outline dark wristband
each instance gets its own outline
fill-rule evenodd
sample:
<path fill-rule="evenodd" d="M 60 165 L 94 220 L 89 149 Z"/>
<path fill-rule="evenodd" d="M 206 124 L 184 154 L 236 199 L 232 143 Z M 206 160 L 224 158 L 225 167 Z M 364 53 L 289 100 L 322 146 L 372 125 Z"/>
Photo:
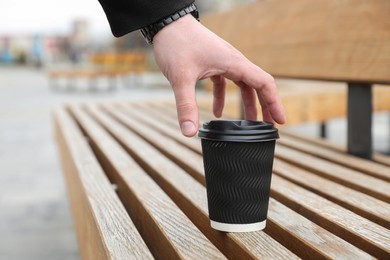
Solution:
<path fill-rule="evenodd" d="M 141 33 L 149 45 L 153 43 L 153 38 L 161 29 L 182 17 L 188 14 L 190 14 L 199 21 L 199 13 L 195 4 L 194 3 L 186 7 L 167 17 L 157 22 L 140 29 Z"/>

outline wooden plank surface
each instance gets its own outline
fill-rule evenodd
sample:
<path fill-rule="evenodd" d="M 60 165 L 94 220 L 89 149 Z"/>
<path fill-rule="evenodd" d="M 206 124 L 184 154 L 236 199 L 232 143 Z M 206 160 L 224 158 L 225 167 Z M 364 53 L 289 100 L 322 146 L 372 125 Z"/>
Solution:
<path fill-rule="evenodd" d="M 374 160 L 379 163 L 383 164 L 390 167 L 390 157 L 389 155 L 379 154 L 377 153 L 373 155 Z"/>
<path fill-rule="evenodd" d="M 197 180 L 202 184 L 205 184 L 204 173 L 203 161 L 201 157 L 195 152 L 190 150 L 171 139 L 165 138 L 156 130 L 152 128 L 148 127 L 143 123 L 142 118 L 142 114 L 140 114 L 131 109 L 124 110 L 120 109 L 115 109 L 112 107 L 110 107 L 110 111 L 115 111 L 115 116 L 122 122 L 127 126 L 154 146 L 161 152 L 180 166 L 189 173 Z M 182 160 L 182 158 L 186 158 L 186 160 Z"/>
<path fill-rule="evenodd" d="M 293 149 L 281 146 L 277 146 L 275 150 L 275 157 L 313 172 L 323 177 L 360 191 L 384 201 L 390 203 L 390 183 L 380 179 L 369 176 L 364 173 L 318 158 L 314 156 L 302 153 Z"/>
<path fill-rule="evenodd" d="M 268 226 L 265 231 L 277 239 L 288 248 L 294 251 L 304 259 L 318 259 L 322 258 L 337 259 L 349 258 L 364 259 L 371 259 L 371 256 L 341 239 L 332 233 L 299 214 L 273 198 L 271 198 L 269 204 L 269 214 L 268 218 L 273 221 L 269 221 Z"/>
<path fill-rule="evenodd" d="M 191 220 L 206 236 L 220 250 L 229 258 L 247 259 L 254 258 L 274 257 L 281 258 L 296 258 L 296 256 L 265 233 L 259 232 L 246 233 L 242 236 L 235 233 L 224 233 L 213 230 L 210 226 L 207 214 L 206 189 L 202 185 L 182 169 L 147 142 L 114 119 L 116 114 L 114 111 L 110 111 L 110 116 L 100 109 L 88 110 L 98 122 L 102 124 L 137 161 L 172 199 Z"/>
<path fill-rule="evenodd" d="M 319 146 L 314 144 L 306 143 L 296 139 L 290 137 L 284 134 L 281 139 L 277 141 L 280 145 L 295 149 L 315 156 L 326 160 L 332 162 L 349 167 L 349 168 L 361 171 L 371 176 L 385 180 L 390 181 L 390 172 L 389 167 L 370 161 L 366 160 L 362 160 L 354 156 L 344 153 L 340 152 L 336 153 L 334 150 L 330 150 L 325 147 Z"/>
<path fill-rule="evenodd" d="M 148 125 L 152 128 L 182 144 L 186 146 L 192 150 L 199 153 L 200 146 L 200 142 L 194 138 L 177 138 L 178 129 L 178 124 L 176 119 L 169 113 L 159 113 L 161 112 L 150 104 L 140 103 L 133 104 L 125 103 L 120 104 L 122 109 L 127 111 L 131 110 L 136 109 L 138 113 L 134 113 L 137 118 L 137 121 L 140 121 Z M 158 113 L 158 121 L 154 116 Z M 160 124 L 165 121 L 168 124 Z M 142 111 L 142 115 L 139 114 L 140 110 Z"/>
<path fill-rule="evenodd" d="M 337 144 L 331 143 L 323 139 L 315 138 L 313 137 L 300 135 L 296 133 L 282 129 L 280 132 L 283 136 L 287 136 L 293 138 L 301 143 L 318 145 L 321 149 L 327 149 L 327 150 L 335 153 L 336 154 L 346 154 L 346 148 L 342 146 Z M 390 156 L 385 155 L 378 153 L 374 153 L 373 158 L 374 162 L 379 163 L 385 166 L 390 167 Z"/>
<path fill-rule="evenodd" d="M 322 1 L 298 0 L 293 3 L 287 0 L 278 1 L 261 1 L 239 7 L 227 12 L 203 17 L 202 23 L 243 52 L 247 57 L 267 71 L 276 76 L 299 78 L 358 82 L 385 83 L 390 84 L 390 23 L 388 18 L 390 11 L 390 2 L 386 0 L 363 1 L 357 0 L 348 0 L 342 1 L 336 0 Z"/>
<path fill-rule="evenodd" d="M 390 229 L 390 204 L 372 197 L 366 194 L 321 177 L 308 171 L 285 162 L 279 159 L 275 159 L 274 166 L 274 173 L 297 184 L 350 210 L 378 224 Z"/>
<path fill-rule="evenodd" d="M 281 220 L 277 218 L 279 216 L 270 208 L 268 221 L 271 223 L 267 229 L 267 233 L 273 234 L 275 239 L 279 239 L 283 243 L 287 243 L 289 248 L 302 257 L 307 253 L 306 258 L 310 255 L 326 255 L 325 252 L 328 252 L 328 249 L 320 248 L 319 244 L 313 243 L 314 238 L 308 234 L 304 235 L 305 239 L 302 238 L 305 229 L 309 233 L 314 231 L 306 225 L 303 229 L 299 228 L 299 224 L 295 225 L 290 229 L 280 224 Z M 190 142 L 189 141 L 183 142 L 181 141 L 182 137 L 178 128 L 172 125 L 176 123 L 171 113 L 171 120 L 160 120 L 163 113 L 166 117 L 168 113 L 169 107 L 164 108 L 160 107 L 154 111 L 153 108 L 146 108 L 146 104 L 137 106 L 129 106 L 128 109 L 135 113 L 146 114 L 150 116 L 150 120 L 144 120 L 149 122 L 149 124 L 143 126 L 143 129 L 150 127 L 153 128 L 160 129 L 162 133 L 155 133 L 160 139 L 164 139 L 164 136 L 173 139 L 179 143 L 185 144 Z M 323 234 L 320 232 L 314 232 L 320 237 L 327 240 L 337 241 L 338 246 L 342 247 L 341 251 L 349 252 L 351 255 L 351 251 L 350 247 L 344 245 L 334 237 L 325 232 Z M 307 220 L 301 220 L 299 215 L 296 214 L 293 222 L 298 223 L 302 223 L 299 221 L 306 223 Z M 201 153 L 200 149 L 199 140 L 197 140 L 198 146 L 197 150 L 199 154 Z M 383 213 L 387 215 L 389 211 L 384 210 Z M 367 202 L 375 202 L 377 201 L 372 201 L 368 198 Z M 334 244 L 328 242 L 331 248 Z M 318 228 L 315 224 L 313 228 L 317 229 Z M 184 161 L 187 157 L 181 157 Z M 194 141 L 196 139 L 185 139 Z M 382 202 L 386 207 L 388 204 Z M 193 148 L 193 143 L 189 146 Z M 282 233 L 283 228 L 286 233 Z M 382 221 L 387 224 L 386 220 Z M 372 210 L 376 210 L 374 206 Z M 360 193 L 359 193 L 359 195 L 365 195 Z M 295 215 L 290 212 L 289 214 Z M 157 113 L 158 110 L 161 113 Z M 284 206 L 278 205 L 280 207 Z M 303 242 L 305 246 L 302 245 Z"/>
<path fill-rule="evenodd" d="M 74 121 L 66 111 L 62 110 L 58 110 L 54 115 L 57 138 L 59 144 L 70 197 L 72 204 L 72 211 L 77 229 L 78 240 L 80 247 L 80 252 L 83 259 L 154 259 L 117 196 L 84 137 Z"/>
<path fill-rule="evenodd" d="M 246 233 L 223 233 L 212 229 L 209 224 L 200 138 L 186 138 L 182 136 L 176 118 L 176 111 L 173 103 L 119 103 L 98 105 L 72 106 L 70 114 L 63 110 L 57 118 L 58 123 L 57 130 L 67 173 L 73 178 L 70 187 L 77 224 L 78 230 L 93 229 L 93 233 L 81 232 L 88 257 L 115 258 L 119 254 L 109 252 L 106 240 L 112 238 L 106 234 L 118 229 L 115 216 L 109 224 L 113 230 L 98 229 L 96 218 L 103 218 L 99 212 L 110 208 L 104 203 L 98 203 L 100 195 L 88 190 L 83 185 L 96 187 L 89 178 L 104 175 L 92 181 L 105 183 L 119 206 L 134 230 L 140 232 L 134 240 L 148 246 L 155 258 L 174 259 L 221 259 L 225 257 L 235 259 L 281 258 L 286 259 L 302 258 L 306 259 L 341 258 L 369 259 L 373 256 L 382 259 L 390 258 L 390 206 L 386 191 L 390 184 L 385 166 L 373 163 L 367 164 L 362 163 L 358 168 L 351 165 L 361 163 L 361 158 L 346 164 L 341 160 L 331 153 L 332 149 L 309 142 L 300 143 L 298 138 L 287 136 L 286 141 L 277 144 L 267 224 L 265 231 Z M 88 177 L 82 176 L 90 182 L 74 181 L 79 171 L 86 168 L 90 170 Z M 211 114 L 200 112 L 203 119 L 211 119 Z M 110 181 L 117 186 L 118 197 L 111 186 Z M 90 208 L 88 198 L 94 201 Z M 96 240 L 87 244 L 91 238 Z M 148 258 L 152 255 L 147 250 Z"/>
<path fill-rule="evenodd" d="M 309 219 L 340 237 L 371 254 L 376 257 L 385 259 L 390 256 L 390 234 L 389 230 L 351 212 L 311 192 L 276 175 L 273 176 L 271 193 L 276 199 Z"/>
<path fill-rule="evenodd" d="M 152 252 L 156 258 L 171 259 L 226 259 L 222 254 L 194 225 L 165 193 L 106 131 L 84 111 L 78 107 L 72 107 L 72 111 L 81 126 L 87 134 L 98 156 L 99 160 L 103 165 L 108 175 L 118 186 L 118 192 L 121 197 L 123 203 L 137 226 Z"/>
<path fill-rule="evenodd" d="M 299 175 L 300 172 L 309 173 L 305 169 L 308 165 L 313 168 L 331 174 L 346 181 L 355 182 L 368 189 L 375 193 L 377 188 L 382 191 L 379 197 L 388 196 L 387 188 L 390 182 L 384 181 L 364 175 L 356 171 L 351 170 L 345 167 L 340 167 L 328 162 L 324 160 L 320 160 L 321 163 L 326 163 L 327 167 L 318 167 L 318 158 L 312 157 L 306 159 L 305 155 L 297 151 L 292 151 L 296 153 L 290 156 L 283 156 L 289 163 L 293 162 L 288 169 L 282 167 L 289 164 L 276 159 L 274 168 L 278 173 L 282 173 L 291 179 L 295 174 L 299 176 L 292 178 L 296 181 L 301 179 L 300 184 L 306 183 L 306 189 L 321 191 L 321 195 L 328 195 L 324 197 L 333 197 L 333 200 L 344 207 L 348 204 L 351 210 L 366 217 L 369 216 L 373 221 L 377 221 L 385 227 L 388 227 L 390 214 L 389 215 L 390 204 L 381 201 L 368 196 L 362 192 L 355 191 L 342 185 L 335 183 L 335 178 L 331 181 L 323 180 L 316 175 L 317 171 L 308 175 Z M 174 107 L 166 105 L 155 105 L 156 109 L 148 115 L 156 115 L 157 110 L 161 112 L 165 115 L 170 113 L 172 118 L 174 118 Z M 168 125 L 175 124 L 174 120 L 167 121 L 163 121 Z M 304 166 L 303 170 L 295 166 L 297 160 L 299 166 Z M 346 172 L 353 175 L 347 176 L 342 175 Z M 276 155 L 278 158 L 278 152 L 279 146 L 276 150 Z M 207 120 L 213 117 L 208 116 Z M 322 186 L 329 184 L 329 186 L 324 187 Z M 309 178 L 314 175 L 314 179 Z M 365 201 L 368 205 L 363 205 Z M 303 155 L 303 159 L 299 157 Z M 308 178 L 307 182 L 304 178 Z M 144 106 L 141 111 L 144 111 Z"/>

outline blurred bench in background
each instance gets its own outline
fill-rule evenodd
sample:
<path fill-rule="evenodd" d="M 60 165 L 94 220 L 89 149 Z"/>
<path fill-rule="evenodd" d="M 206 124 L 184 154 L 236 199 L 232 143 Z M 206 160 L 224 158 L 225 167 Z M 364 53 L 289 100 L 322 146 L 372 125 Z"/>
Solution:
<path fill-rule="evenodd" d="M 287 120 L 286 126 L 291 126 L 306 123 L 319 123 L 323 125 L 329 120 L 347 116 L 347 98 L 348 92 L 346 83 L 306 80 L 285 79 L 277 78 L 276 81 L 283 104 L 286 110 Z M 227 85 L 227 89 L 226 106 L 224 110 L 224 114 L 230 117 L 239 118 L 241 115 L 241 98 L 239 89 L 235 84 L 229 81 Z M 373 90 L 373 111 L 377 112 L 390 111 L 390 87 L 383 85 L 376 85 Z M 200 106 L 209 110 L 212 109 L 212 99 L 202 99 L 198 102 Z M 208 81 L 205 88 L 211 91 L 212 87 L 212 82 Z M 322 133 L 322 137 L 326 137 L 326 127 Z"/>
<path fill-rule="evenodd" d="M 143 73 L 148 70 L 147 53 L 145 52 L 104 52 L 100 53 L 94 53 L 89 55 L 87 64 L 80 66 L 76 66 L 69 68 L 49 70 L 48 75 L 51 88 L 55 89 L 60 87 L 60 81 L 65 81 L 64 83 L 67 89 L 70 90 L 77 88 L 80 84 L 75 83 L 78 80 L 86 80 L 88 85 L 88 90 L 93 91 L 98 90 L 99 81 L 105 80 L 108 89 L 115 89 L 119 79 L 126 80 L 127 77 Z"/>
<path fill-rule="evenodd" d="M 335 90 L 323 83 L 321 88 L 313 84 L 312 88 L 318 89 L 307 91 L 295 86 L 281 88 L 282 96 L 286 106 L 288 115 L 293 122 L 315 119 L 320 121 L 346 114 L 348 118 L 348 153 L 368 159 L 372 159 L 372 133 L 371 128 L 373 107 L 378 110 L 389 110 L 389 91 L 380 88 L 373 102 L 373 84 L 390 85 L 390 28 L 389 24 L 390 2 L 386 0 L 368 1 L 352 0 L 340 1 L 336 0 L 322 1 L 299 0 L 295 1 L 280 0 L 278 1 L 262 1 L 239 7 L 231 11 L 210 16 L 201 20 L 204 24 L 241 51 L 251 60 L 277 78 L 283 78 L 342 82 L 349 87 L 347 92 Z M 339 102 L 345 96 L 347 100 Z"/>

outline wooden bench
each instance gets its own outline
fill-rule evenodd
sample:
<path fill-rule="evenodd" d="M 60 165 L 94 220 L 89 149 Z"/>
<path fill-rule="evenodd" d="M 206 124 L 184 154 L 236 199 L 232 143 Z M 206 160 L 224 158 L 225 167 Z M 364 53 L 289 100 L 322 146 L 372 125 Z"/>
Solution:
<path fill-rule="evenodd" d="M 176 110 L 172 102 L 145 102 L 135 103 L 115 103 L 74 105 L 57 110 L 54 114 L 56 134 L 66 178 L 81 254 L 84 259 L 243 259 L 294 259 L 301 258 L 308 259 L 337 258 L 366 259 L 373 258 L 390 259 L 390 166 L 354 157 L 339 149 L 318 141 L 283 133 L 277 143 L 267 226 L 264 231 L 245 233 L 222 233 L 210 228 L 208 217 L 204 173 L 199 138 L 183 138 L 177 125 Z M 211 113 L 201 110 L 201 121 L 212 119 Z"/>
<path fill-rule="evenodd" d="M 390 2 L 386 0 L 367 1 L 353 0 L 340 1 L 336 0 L 322 1 L 298 0 L 293 2 L 286 0 L 260 1 L 239 7 L 224 13 L 214 14 L 202 19 L 202 23 L 225 39 L 242 52 L 255 63 L 276 77 L 283 78 L 344 82 L 348 87 L 347 98 L 348 143 L 347 152 L 368 159 L 372 159 L 372 124 L 373 96 L 372 85 L 377 84 L 390 85 L 390 28 L 389 24 Z M 390 103 L 388 92 L 385 101 L 387 111 Z M 325 98 L 319 103 L 328 107 L 332 106 L 332 102 L 326 105 Z M 328 95 L 327 90 L 323 94 Z"/>
<path fill-rule="evenodd" d="M 146 71 L 147 69 L 147 54 L 144 52 L 122 52 L 118 53 L 94 53 L 89 55 L 87 64 L 79 66 L 73 66 L 73 67 L 53 69 L 49 70 L 48 74 L 50 86 L 53 89 L 58 89 L 61 87 L 59 81 L 65 81 L 65 86 L 67 90 L 73 90 L 82 84 L 76 84 L 76 80 L 85 79 L 88 83 L 86 88 L 90 91 L 94 91 L 98 90 L 99 81 L 106 80 L 106 89 L 111 90 L 116 89 L 118 79 L 120 78 L 124 80 L 131 75 L 137 75 Z"/>

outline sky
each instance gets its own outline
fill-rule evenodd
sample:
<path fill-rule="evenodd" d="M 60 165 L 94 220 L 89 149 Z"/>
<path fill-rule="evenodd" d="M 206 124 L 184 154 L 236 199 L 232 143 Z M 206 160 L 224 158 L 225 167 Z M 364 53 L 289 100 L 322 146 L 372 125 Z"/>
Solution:
<path fill-rule="evenodd" d="M 109 26 L 105 15 L 98 1 L 99 0 L 64 0 L 60 1 L 56 0 L 0 0 L 0 35 L 9 34 L 24 34 L 47 33 L 65 33 L 70 31 L 72 21 L 81 18 L 89 20 L 91 32 L 94 34 L 105 32 L 110 32 Z"/>

